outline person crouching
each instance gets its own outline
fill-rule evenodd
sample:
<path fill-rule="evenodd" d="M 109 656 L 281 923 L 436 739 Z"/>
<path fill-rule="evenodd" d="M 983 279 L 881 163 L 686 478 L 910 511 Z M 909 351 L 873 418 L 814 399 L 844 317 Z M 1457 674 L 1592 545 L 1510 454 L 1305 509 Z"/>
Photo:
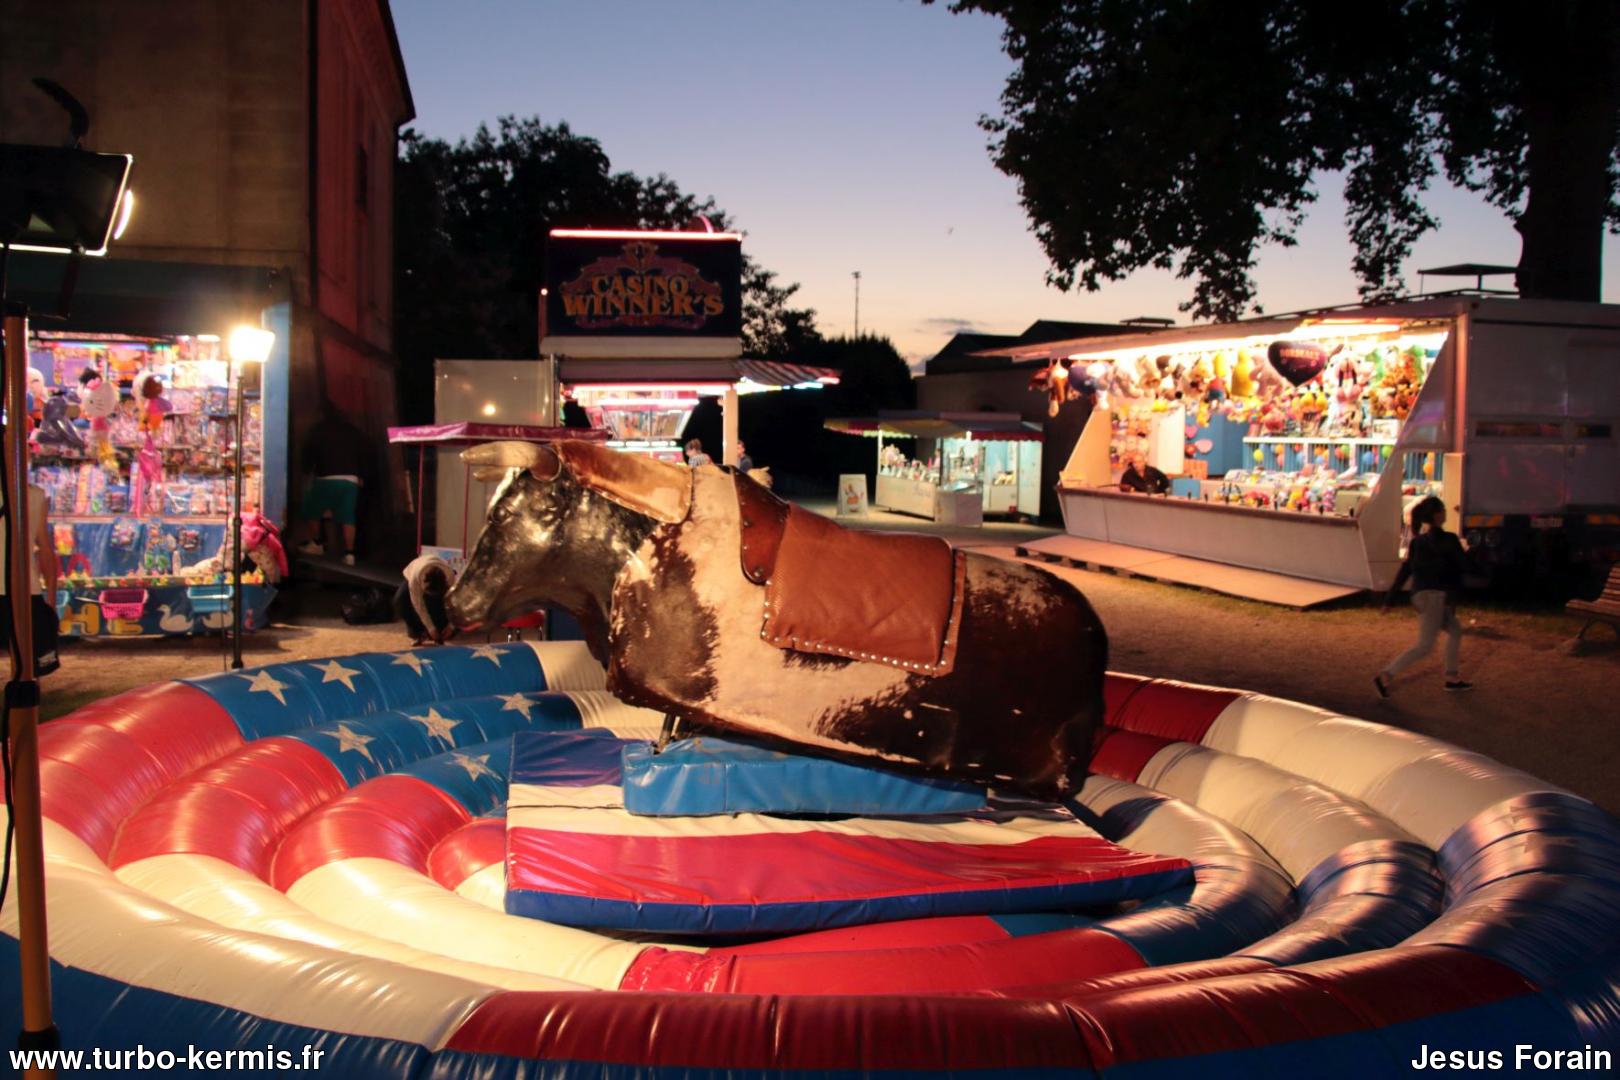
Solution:
<path fill-rule="evenodd" d="M 444 643 L 456 633 L 450 622 L 444 598 L 457 579 L 456 573 L 448 563 L 436 555 L 425 553 L 408 563 L 403 572 L 404 580 L 394 596 L 394 607 L 412 637 L 414 646 Z"/>

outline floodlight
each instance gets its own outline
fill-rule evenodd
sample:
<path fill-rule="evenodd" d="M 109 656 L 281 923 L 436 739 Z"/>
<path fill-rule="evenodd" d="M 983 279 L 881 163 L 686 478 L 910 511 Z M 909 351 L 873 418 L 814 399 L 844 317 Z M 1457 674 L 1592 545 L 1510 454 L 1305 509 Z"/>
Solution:
<path fill-rule="evenodd" d="M 124 196 L 132 159 L 131 155 L 98 153 L 80 149 L 20 144 L 0 144 L 0 241 L 18 250 L 105 255 Z"/>

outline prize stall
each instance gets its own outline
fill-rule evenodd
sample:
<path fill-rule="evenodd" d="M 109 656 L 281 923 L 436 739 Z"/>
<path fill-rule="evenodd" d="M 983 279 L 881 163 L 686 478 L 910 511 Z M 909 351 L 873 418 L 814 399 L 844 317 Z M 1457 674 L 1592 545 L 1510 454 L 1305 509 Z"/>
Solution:
<path fill-rule="evenodd" d="M 827 429 L 876 439 L 878 464 L 873 506 L 952 524 L 979 524 L 985 515 L 1037 517 L 1039 513 L 1042 434 L 1039 427 L 1011 413 L 972 413 L 898 411 L 884 412 L 873 418 L 827 420 Z M 917 448 L 908 455 L 906 445 Z"/>
<path fill-rule="evenodd" d="M 264 404 L 260 391 L 248 388 L 240 414 L 223 341 L 213 335 L 140 336 L 41 331 L 30 337 L 31 481 L 45 491 L 52 534 L 62 571 L 56 603 L 64 636 L 126 636 L 217 631 L 231 624 L 232 591 L 237 583 L 229 556 L 238 416 L 242 415 L 244 552 L 254 568 L 241 574 L 244 628 L 262 628 L 280 571 L 279 541 L 261 523 L 266 455 Z"/>
<path fill-rule="evenodd" d="M 1047 379 L 1082 369 L 1097 393 L 1092 414 L 1063 471 L 1059 494 L 1069 535 L 1360 588 L 1385 588 L 1397 567 L 1404 509 L 1429 494 L 1446 496 L 1444 438 L 1452 381 L 1452 322 L 1442 318 L 1349 314 L 1343 317 L 1273 319 L 1071 343 L 1086 350 L 1054 358 Z M 1120 491 L 1119 476 L 1135 458 L 1163 472 L 1172 482 L 1168 499 Z"/>

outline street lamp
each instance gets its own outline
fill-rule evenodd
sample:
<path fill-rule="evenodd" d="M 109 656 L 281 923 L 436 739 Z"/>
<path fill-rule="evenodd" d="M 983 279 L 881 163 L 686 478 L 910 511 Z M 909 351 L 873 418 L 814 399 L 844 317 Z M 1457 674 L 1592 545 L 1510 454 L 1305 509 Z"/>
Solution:
<path fill-rule="evenodd" d="M 244 477 L 245 394 L 239 365 L 254 364 L 262 366 L 269 358 L 275 339 L 274 332 L 247 325 L 241 325 L 232 330 L 226 343 L 230 366 L 228 381 L 236 394 L 234 432 L 234 463 L 235 467 L 232 524 L 232 575 L 230 579 L 232 600 L 232 669 L 243 668 L 241 639 L 243 630 L 242 533 L 242 512 Z"/>

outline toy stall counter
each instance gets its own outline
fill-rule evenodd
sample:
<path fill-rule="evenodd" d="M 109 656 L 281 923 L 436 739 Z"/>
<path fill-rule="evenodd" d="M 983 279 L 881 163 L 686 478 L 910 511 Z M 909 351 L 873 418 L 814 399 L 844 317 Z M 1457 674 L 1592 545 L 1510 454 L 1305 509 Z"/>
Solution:
<path fill-rule="evenodd" d="M 177 635 L 217 632 L 231 625 L 231 586 L 227 584 L 166 578 L 159 583 L 140 583 L 138 579 L 124 579 L 122 583 L 76 582 L 59 590 L 56 603 L 62 637 L 120 637 Z M 248 583 L 243 585 L 243 621 L 245 630 L 262 629 L 268 625 L 268 609 L 276 591 L 269 585 Z"/>

